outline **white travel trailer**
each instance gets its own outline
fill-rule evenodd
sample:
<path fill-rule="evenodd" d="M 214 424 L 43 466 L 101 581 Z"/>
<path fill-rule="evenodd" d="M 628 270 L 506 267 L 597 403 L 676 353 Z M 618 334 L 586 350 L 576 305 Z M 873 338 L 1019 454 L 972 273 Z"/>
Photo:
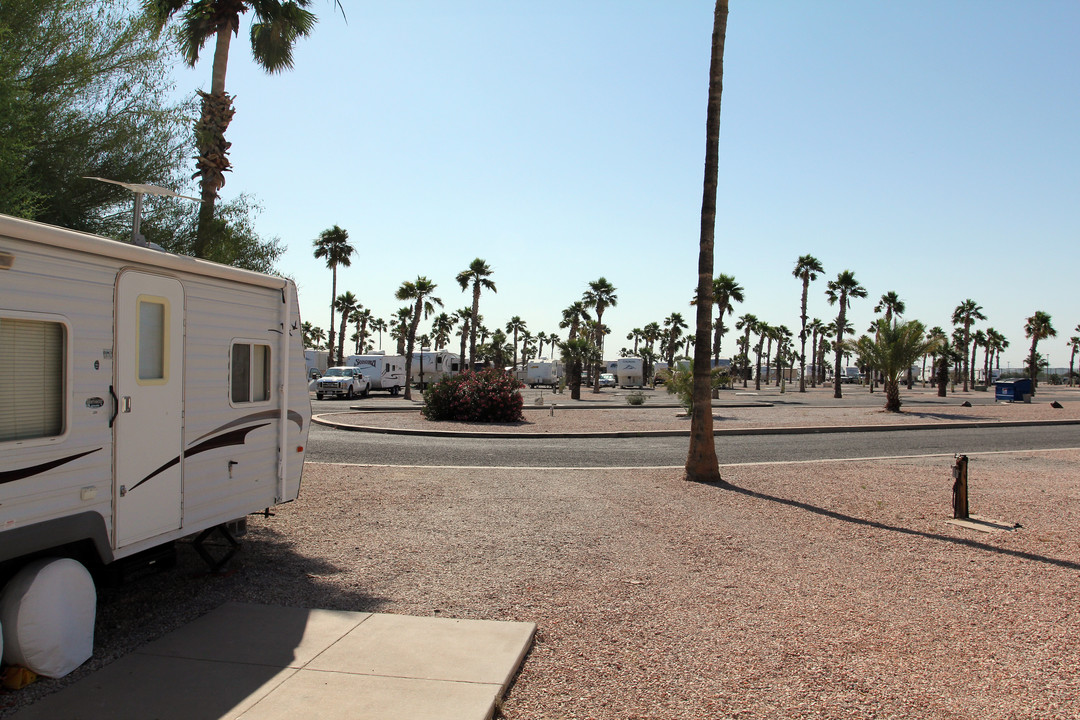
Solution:
<path fill-rule="evenodd" d="M 371 384 L 371 390 L 385 390 L 396 397 L 405 386 L 405 358 L 401 355 L 387 355 L 381 352 L 363 355 L 351 355 L 346 358 L 344 365 L 358 367 Z"/>
<path fill-rule="evenodd" d="M 618 385 L 623 388 L 632 387 L 642 387 L 644 383 L 643 373 L 644 367 L 643 359 L 635 357 L 627 357 L 618 360 L 615 373 Z"/>
<path fill-rule="evenodd" d="M 219 530 L 231 540 L 227 526 L 249 514 L 298 497 L 311 412 L 295 286 L 288 280 L 0 215 L 0 562 L 38 553 L 72 554 L 109 563 L 195 533 Z"/>
<path fill-rule="evenodd" d="M 460 359 L 457 354 L 445 350 L 413 352 L 410 382 L 415 383 L 419 387 L 421 383 L 421 377 L 424 386 L 437 382 L 448 376 L 455 375 L 460 372 Z"/>
<path fill-rule="evenodd" d="M 308 349 L 304 351 L 305 360 L 306 376 L 310 379 L 316 378 L 325 374 L 328 368 L 328 351 L 320 350 Z"/>
<path fill-rule="evenodd" d="M 540 358 L 529 363 L 527 367 L 527 373 L 525 382 L 532 388 L 543 386 L 557 387 L 563 375 L 563 368 L 561 364 L 556 361 L 550 360 L 546 358 Z"/>

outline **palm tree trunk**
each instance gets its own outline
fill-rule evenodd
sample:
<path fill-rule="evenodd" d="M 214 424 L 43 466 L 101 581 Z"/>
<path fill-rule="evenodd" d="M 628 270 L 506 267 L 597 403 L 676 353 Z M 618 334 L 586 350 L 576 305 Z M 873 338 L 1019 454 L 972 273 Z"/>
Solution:
<path fill-rule="evenodd" d="M 801 345 L 800 350 L 800 386 L 799 390 L 802 394 L 806 392 L 805 375 L 805 358 L 806 336 L 807 312 L 807 300 L 809 284 L 809 277 L 804 278 L 801 305 L 801 326 L 800 341 Z"/>
<path fill-rule="evenodd" d="M 334 304 L 336 299 L 336 262 L 332 267 L 332 296 L 330 306 L 330 321 L 328 343 L 329 356 L 328 359 L 328 365 L 332 367 L 338 364 L 334 362 L 335 340 L 335 333 L 334 324 L 335 308 Z"/>
<path fill-rule="evenodd" d="M 469 370 L 474 368 L 476 360 L 476 333 L 479 326 L 479 316 L 478 312 L 480 292 L 480 285 L 478 279 L 474 281 L 473 292 L 472 315 L 470 322 L 469 361 Z"/>
<path fill-rule="evenodd" d="M 224 185 L 224 173 L 230 169 L 227 154 L 228 146 L 224 138 L 225 132 L 233 116 L 232 99 L 224 90 L 233 27 L 227 27 L 217 30 L 210 94 L 201 93 L 201 116 L 195 127 L 195 142 L 197 150 L 196 166 L 201 185 L 201 202 L 198 215 L 196 237 L 193 247 L 195 257 L 206 258 L 212 245 L 214 233 L 214 213 L 218 190 Z"/>
<path fill-rule="evenodd" d="M 728 0 L 715 0 L 706 131 L 707 136 L 698 267 L 698 301 L 696 319 L 696 342 L 694 354 L 690 444 L 685 469 L 685 479 L 700 482 L 721 482 L 713 430 L 709 341 L 711 333 L 712 291 L 716 205 L 718 182 L 720 115 L 722 90 L 723 58 L 728 10 Z"/>
<path fill-rule="evenodd" d="M 899 385 L 899 381 L 891 378 L 886 378 L 884 382 L 884 387 L 886 398 L 885 410 L 888 412 L 900 412 L 901 405 Z"/>

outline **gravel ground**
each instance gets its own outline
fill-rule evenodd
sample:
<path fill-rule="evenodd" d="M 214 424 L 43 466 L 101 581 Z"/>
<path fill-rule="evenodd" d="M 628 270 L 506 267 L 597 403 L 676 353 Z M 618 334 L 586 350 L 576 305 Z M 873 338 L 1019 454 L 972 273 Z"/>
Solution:
<path fill-rule="evenodd" d="M 980 533 L 946 523 L 951 507 L 951 463 L 940 458 L 723 467 L 726 486 L 687 484 L 676 471 L 381 468 L 308 464 L 299 501 L 277 508 L 274 518 L 251 517 L 245 545 L 229 576 L 207 577 L 190 547 L 181 546 L 176 569 L 100 590 L 95 657 L 65 680 L 42 680 L 21 692 L 0 694 L 0 718 L 229 600 L 293 606 L 537 622 L 539 636 L 501 710 L 506 720 L 589 718 L 1080 718 L 1080 544 L 1074 531 L 1080 518 L 1080 451 L 973 455 L 970 468 L 972 513 L 1022 525 L 1012 532 Z"/>

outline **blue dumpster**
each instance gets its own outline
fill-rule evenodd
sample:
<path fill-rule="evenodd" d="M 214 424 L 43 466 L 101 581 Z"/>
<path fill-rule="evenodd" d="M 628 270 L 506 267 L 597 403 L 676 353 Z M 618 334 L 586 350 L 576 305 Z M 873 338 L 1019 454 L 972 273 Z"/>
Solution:
<path fill-rule="evenodd" d="M 1033 386 L 1030 378 L 1017 378 L 1009 380 L 1000 380 L 996 382 L 995 401 L 1018 402 L 1030 402 L 1033 391 Z"/>

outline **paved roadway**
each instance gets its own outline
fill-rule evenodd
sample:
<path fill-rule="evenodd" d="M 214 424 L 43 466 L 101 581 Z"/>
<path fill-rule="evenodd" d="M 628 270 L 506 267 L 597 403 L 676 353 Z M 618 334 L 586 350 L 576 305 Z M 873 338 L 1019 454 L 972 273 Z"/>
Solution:
<path fill-rule="evenodd" d="M 684 437 L 577 439 L 540 438 L 500 439 L 416 437 L 344 431 L 313 424 L 309 438 L 307 456 L 308 461 L 388 465 L 538 467 L 606 467 L 679 466 L 685 462 L 688 439 Z M 725 436 L 715 440 L 721 464 L 962 453 L 967 454 L 996 451 L 1080 447 L 1080 425 L 1031 427 L 921 430 L 824 434 Z"/>

